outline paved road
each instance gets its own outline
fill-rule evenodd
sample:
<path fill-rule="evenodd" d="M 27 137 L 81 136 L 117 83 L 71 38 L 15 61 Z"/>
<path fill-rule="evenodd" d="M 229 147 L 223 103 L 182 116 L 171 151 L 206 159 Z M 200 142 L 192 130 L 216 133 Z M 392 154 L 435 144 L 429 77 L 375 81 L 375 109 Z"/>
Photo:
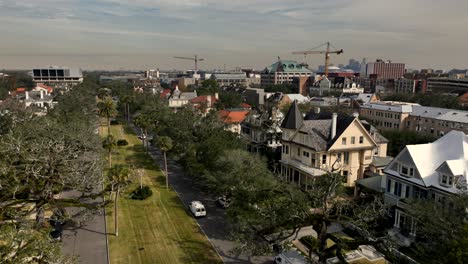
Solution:
<path fill-rule="evenodd" d="M 63 253 L 74 256 L 78 256 L 80 263 L 87 264 L 108 264 L 106 232 L 105 227 L 105 216 L 102 208 L 98 213 L 92 216 L 90 220 L 84 223 L 80 226 L 75 226 L 65 225 L 62 238 L 62 245 Z M 78 197 L 80 193 L 73 191 L 65 192 L 60 195 L 63 197 Z M 95 199 L 97 200 L 86 202 L 101 202 L 102 198 Z"/>
<path fill-rule="evenodd" d="M 179 195 L 186 206 L 193 200 L 199 200 L 204 204 L 207 212 L 207 216 L 203 218 L 197 219 L 199 225 L 219 254 L 225 263 L 256 263 L 260 264 L 272 262 L 272 257 L 250 257 L 243 255 L 235 255 L 229 252 L 234 248 L 234 242 L 230 241 L 228 237 L 229 234 L 225 211 L 216 205 L 214 198 L 203 192 L 195 186 L 191 178 L 185 174 L 181 166 L 172 160 L 168 160 L 169 181 L 171 185 Z M 161 168 L 164 168 L 162 153 L 154 147 L 150 147 L 150 153 Z"/>

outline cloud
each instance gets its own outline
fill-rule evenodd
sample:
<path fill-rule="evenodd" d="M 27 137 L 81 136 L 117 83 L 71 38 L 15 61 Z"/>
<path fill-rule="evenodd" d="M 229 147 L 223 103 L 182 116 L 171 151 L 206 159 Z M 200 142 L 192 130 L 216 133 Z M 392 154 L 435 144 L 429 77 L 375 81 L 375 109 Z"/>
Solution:
<path fill-rule="evenodd" d="M 83 52 L 105 53 L 110 50 L 114 53 L 130 54 L 136 50 L 141 53 L 152 54 L 154 50 L 171 52 L 216 54 L 217 58 L 212 58 L 213 64 L 244 59 L 246 64 L 264 65 L 279 55 L 292 57 L 290 51 L 307 49 L 330 40 L 337 46 L 345 49 L 345 54 L 335 60 L 342 61 L 349 57 L 381 57 L 423 66 L 433 60 L 441 65 L 462 65 L 467 63 L 460 56 L 468 42 L 466 33 L 468 1 L 460 0 L 400 0 L 386 1 L 362 0 L 206 0 L 0 0 L 0 33 L 13 35 L 19 40 L 3 42 L 4 50 L 20 52 L 29 44 L 28 36 L 48 36 L 42 41 L 41 52 L 53 54 L 55 49 L 63 53 L 79 50 Z M 23 42 L 20 50 L 14 43 Z M 89 48 L 83 43 L 92 43 Z M 314 64 L 321 63 L 314 58 Z M 41 34 L 36 33 L 40 28 Z"/>

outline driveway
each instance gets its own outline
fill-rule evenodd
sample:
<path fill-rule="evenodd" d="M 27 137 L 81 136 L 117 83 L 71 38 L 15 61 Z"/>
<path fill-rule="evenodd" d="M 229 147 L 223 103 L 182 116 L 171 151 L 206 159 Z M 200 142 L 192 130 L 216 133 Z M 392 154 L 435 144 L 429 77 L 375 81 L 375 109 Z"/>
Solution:
<path fill-rule="evenodd" d="M 105 226 L 105 217 L 104 210 L 101 208 L 97 213 L 91 216 L 89 220 L 83 223 L 79 226 L 75 226 L 65 225 L 62 237 L 62 250 L 64 254 L 79 257 L 79 263 L 88 264 L 108 264 L 106 229 Z M 80 193 L 75 191 L 61 192 L 61 197 L 66 198 L 79 197 Z M 90 203 L 98 202 L 98 203 L 102 202 L 102 197 L 93 200 L 83 201 Z M 70 213 L 76 212 L 77 208 L 69 208 Z"/>
<path fill-rule="evenodd" d="M 209 195 L 197 188 L 191 178 L 185 174 L 181 166 L 174 161 L 169 159 L 168 162 L 169 182 L 172 187 L 178 194 L 187 207 L 190 201 L 197 200 L 202 202 L 205 206 L 207 212 L 207 216 L 202 218 L 196 219 L 199 225 L 225 263 L 256 263 L 260 264 L 267 263 L 272 263 L 273 258 L 265 256 L 263 257 L 251 257 L 244 255 L 235 255 L 230 252 L 234 247 L 234 242 L 229 239 L 229 231 L 225 211 L 216 205 L 216 201 Z M 151 155 L 161 168 L 164 168 L 164 160 L 161 152 L 154 147 L 150 146 L 149 150 Z"/>

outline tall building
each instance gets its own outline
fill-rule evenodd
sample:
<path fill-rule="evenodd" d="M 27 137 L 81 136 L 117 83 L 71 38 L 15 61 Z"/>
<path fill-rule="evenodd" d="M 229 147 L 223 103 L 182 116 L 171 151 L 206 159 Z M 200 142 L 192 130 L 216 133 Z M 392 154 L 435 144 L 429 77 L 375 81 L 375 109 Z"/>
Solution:
<path fill-rule="evenodd" d="M 307 76 L 311 76 L 312 72 L 305 66 L 295 61 L 287 60 L 279 60 L 268 67 L 262 72 L 261 77 L 261 84 L 262 86 L 282 84 L 289 84 L 293 83 L 294 78 L 302 77 Z"/>
<path fill-rule="evenodd" d="M 366 68 L 366 73 L 367 77 L 375 75 L 378 79 L 397 79 L 402 78 L 405 73 L 405 64 L 403 63 L 393 63 L 390 61 L 386 61 L 378 60 L 375 62 L 371 63 L 367 63 Z"/>
<path fill-rule="evenodd" d="M 47 68 L 37 68 L 32 70 L 32 75 L 33 81 L 37 84 L 41 83 L 47 85 L 57 88 L 64 88 L 68 89 L 79 83 L 83 82 L 83 74 L 81 69 L 77 68 L 61 67 L 55 66 L 51 66 Z"/>

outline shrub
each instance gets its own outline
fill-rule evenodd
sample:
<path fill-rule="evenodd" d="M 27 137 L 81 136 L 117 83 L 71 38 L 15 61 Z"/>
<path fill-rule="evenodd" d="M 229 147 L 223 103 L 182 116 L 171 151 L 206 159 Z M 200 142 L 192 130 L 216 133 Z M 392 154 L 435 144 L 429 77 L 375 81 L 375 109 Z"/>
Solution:
<path fill-rule="evenodd" d="M 114 119 L 115 120 L 111 120 L 110 123 L 112 125 L 118 125 L 119 123 L 119 121 Z"/>
<path fill-rule="evenodd" d="M 118 140 L 116 144 L 118 145 L 116 146 L 127 146 L 128 145 L 128 141 L 124 139 L 120 139 L 122 140 Z"/>
<path fill-rule="evenodd" d="M 315 238 L 311 236 L 306 236 L 299 239 L 301 243 L 305 245 L 309 250 L 316 251 L 319 247 L 319 243 L 318 239 Z"/>
<path fill-rule="evenodd" d="M 152 190 L 147 186 L 143 186 L 143 188 L 138 187 L 130 194 L 130 198 L 136 200 L 144 200 L 151 196 L 152 194 Z"/>

